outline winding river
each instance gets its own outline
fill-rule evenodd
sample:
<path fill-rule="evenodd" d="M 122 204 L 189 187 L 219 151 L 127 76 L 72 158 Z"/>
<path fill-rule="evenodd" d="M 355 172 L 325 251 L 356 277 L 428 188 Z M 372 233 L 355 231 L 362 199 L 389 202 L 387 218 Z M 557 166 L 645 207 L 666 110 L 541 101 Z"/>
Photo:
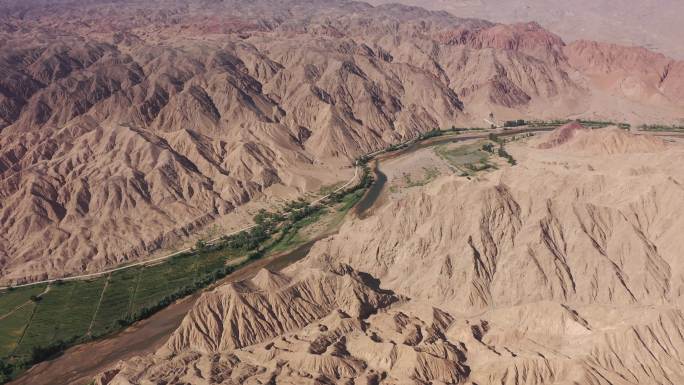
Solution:
<path fill-rule="evenodd" d="M 369 210 L 373 207 L 383 191 L 388 178 L 380 169 L 379 161 L 375 160 L 373 168 L 374 178 L 374 182 L 362 198 L 356 205 L 354 209 L 357 216 L 363 219 L 372 213 Z"/>
<path fill-rule="evenodd" d="M 158 349 L 178 327 L 186 314 L 192 307 L 201 294 L 197 293 L 170 305 L 151 316 L 108 338 L 72 347 L 55 359 L 41 363 L 33 367 L 17 379 L 8 384 L 13 385 L 83 385 L 91 381 L 94 376 L 110 367 L 117 362 L 135 356 L 151 353 Z M 382 161 L 410 154 L 420 149 L 440 144 L 485 138 L 490 132 L 480 132 L 476 134 L 460 135 L 446 135 L 432 138 L 419 142 L 415 142 L 404 148 L 390 153 L 381 154 L 376 157 L 373 167 L 375 181 L 354 208 L 356 215 L 363 219 L 372 213 L 372 209 L 377 205 L 387 182 L 387 178 L 380 168 Z M 270 256 L 254 262 L 219 281 L 215 285 L 248 279 L 257 273 L 262 268 L 266 267 L 272 270 L 280 270 L 306 256 L 319 237 L 287 253 Z M 548 131 L 548 129 L 520 129 L 503 132 L 503 136 L 535 131 Z"/>

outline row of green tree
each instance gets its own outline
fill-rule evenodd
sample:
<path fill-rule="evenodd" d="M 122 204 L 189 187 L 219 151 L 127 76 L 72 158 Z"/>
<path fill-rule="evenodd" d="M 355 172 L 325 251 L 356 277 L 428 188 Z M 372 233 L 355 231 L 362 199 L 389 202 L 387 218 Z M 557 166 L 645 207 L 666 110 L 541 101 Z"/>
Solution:
<path fill-rule="evenodd" d="M 616 126 L 623 129 L 627 130 L 631 128 L 631 124 L 623 122 L 617 122 L 606 120 L 593 120 L 579 119 L 578 122 L 583 125 L 587 127 L 594 128 L 599 128 L 611 126 Z M 543 120 L 528 121 L 527 125 L 531 127 L 556 127 L 564 125 L 571 122 L 576 120 L 564 119 L 566 120 L 553 120 L 541 121 Z"/>
<path fill-rule="evenodd" d="M 684 130 L 684 126 L 673 125 L 653 124 L 643 124 L 639 126 L 639 129 L 643 130 L 652 131 L 682 131 Z"/>

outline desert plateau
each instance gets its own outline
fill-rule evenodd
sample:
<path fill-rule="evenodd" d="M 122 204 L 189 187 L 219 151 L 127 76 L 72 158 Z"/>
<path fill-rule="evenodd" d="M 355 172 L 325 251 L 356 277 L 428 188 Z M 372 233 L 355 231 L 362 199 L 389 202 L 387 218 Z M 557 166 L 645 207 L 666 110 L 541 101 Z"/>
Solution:
<path fill-rule="evenodd" d="M 90 0 L 6 0 L 0 8 L 0 384 L 23 385 L 447 385 L 684 385 L 684 52 L 676 2 L 565 2 L 430 1 L 414 5 L 340 0 Z"/>

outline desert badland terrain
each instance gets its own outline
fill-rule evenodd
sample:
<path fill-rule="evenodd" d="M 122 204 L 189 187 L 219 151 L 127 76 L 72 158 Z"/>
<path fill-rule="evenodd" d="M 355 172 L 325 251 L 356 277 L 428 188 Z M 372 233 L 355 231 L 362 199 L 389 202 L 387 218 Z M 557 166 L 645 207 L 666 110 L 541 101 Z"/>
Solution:
<path fill-rule="evenodd" d="M 679 133 L 637 131 L 643 123 L 659 129 L 684 125 L 684 62 L 673 32 L 679 24 L 664 20 L 645 38 L 587 20 L 579 30 L 566 26 L 575 17 L 562 6 L 535 6 L 528 19 L 485 1 L 453 4 L 452 14 L 404 5 L 325 0 L 55 1 L 0 2 L 0 286 L 100 271 L 174 250 L 206 233 L 223 234 L 239 227 L 261 207 L 274 207 L 301 196 L 311 200 L 358 182 L 362 195 L 347 195 L 296 220 L 292 210 L 268 236 L 291 234 L 272 243 L 270 249 L 233 247 L 232 266 L 201 244 L 166 269 L 165 261 L 96 280 L 51 283 L 1 298 L 0 323 L 12 332 L 0 334 L 0 378 L 12 378 L 32 364 L 55 357 L 42 343 L 60 353 L 69 345 L 114 333 L 178 298 L 179 290 L 215 285 L 182 305 L 184 318 L 172 310 L 173 320 L 153 320 L 171 335 L 138 332 L 134 358 L 117 350 L 118 363 L 64 353 L 72 372 L 62 376 L 54 366 L 18 377 L 14 384 L 92 377 L 97 385 L 331 384 L 608 385 L 684 383 L 684 265 L 681 257 L 684 199 L 684 140 Z M 479 128 L 517 119 L 538 121 L 537 126 L 513 131 L 457 131 L 457 127 Z M 647 22 L 648 6 L 610 15 L 600 3 L 587 14 Z M 539 123 L 559 119 L 589 119 L 598 125 Z M 389 149 L 363 166 L 363 155 Z M 50 317 L 78 315 L 73 325 Z M 375 191 L 362 183 L 374 171 Z M 429 138 L 403 147 L 391 146 L 415 138 Z M 312 239 L 294 238 L 302 228 Z"/>
<path fill-rule="evenodd" d="M 566 41 L 583 40 L 596 40 L 626 45 L 642 46 L 679 59 L 684 58 L 684 49 L 680 38 L 684 33 L 684 28 L 679 20 L 679 15 L 684 13 L 684 3 L 676 0 L 639 1 L 625 0 L 575 0 L 571 1 L 553 0 L 403 0 L 396 1 L 371 0 L 371 4 L 399 3 L 423 7 L 427 9 L 446 11 L 459 16 L 487 19 L 491 21 L 507 23 L 525 22 L 533 20 L 563 37 Z"/>

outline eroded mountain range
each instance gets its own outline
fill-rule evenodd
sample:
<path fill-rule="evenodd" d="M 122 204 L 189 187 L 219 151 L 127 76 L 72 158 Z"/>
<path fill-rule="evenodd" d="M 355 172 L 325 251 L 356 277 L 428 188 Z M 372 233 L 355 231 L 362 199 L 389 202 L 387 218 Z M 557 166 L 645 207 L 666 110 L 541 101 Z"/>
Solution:
<path fill-rule="evenodd" d="M 397 5 L 374 7 L 361 2 L 273 1 L 29 2 L 0 4 L 0 216 L 0 264 L 4 281 L 35 279 L 96 270 L 144 256 L 211 223 L 275 185 L 284 185 L 303 192 L 340 180 L 336 172 L 347 167 L 356 156 L 432 129 L 463 125 L 485 125 L 483 118 L 494 112 L 496 119 L 586 117 L 635 122 L 673 122 L 683 119 L 684 63 L 647 50 L 583 41 L 566 45 L 561 38 L 533 23 L 506 25 Z"/>
<path fill-rule="evenodd" d="M 595 40 L 620 44 L 642 46 L 679 59 L 684 58 L 684 49 L 679 38 L 684 34 L 684 28 L 679 21 L 678 15 L 684 12 L 684 3 L 677 0 L 640 1 L 628 0 L 576 0 L 572 1 L 556 0 L 403 0 L 396 1 L 382 0 L 370 0 L 370 4 L 397 3 L 419 6 L 428 9 L 446 11 L 459 16 L 480 18 L 505 23 L 536 21 L 553 32 L 562 36 L 566 41 L 583 40 Z"/>

